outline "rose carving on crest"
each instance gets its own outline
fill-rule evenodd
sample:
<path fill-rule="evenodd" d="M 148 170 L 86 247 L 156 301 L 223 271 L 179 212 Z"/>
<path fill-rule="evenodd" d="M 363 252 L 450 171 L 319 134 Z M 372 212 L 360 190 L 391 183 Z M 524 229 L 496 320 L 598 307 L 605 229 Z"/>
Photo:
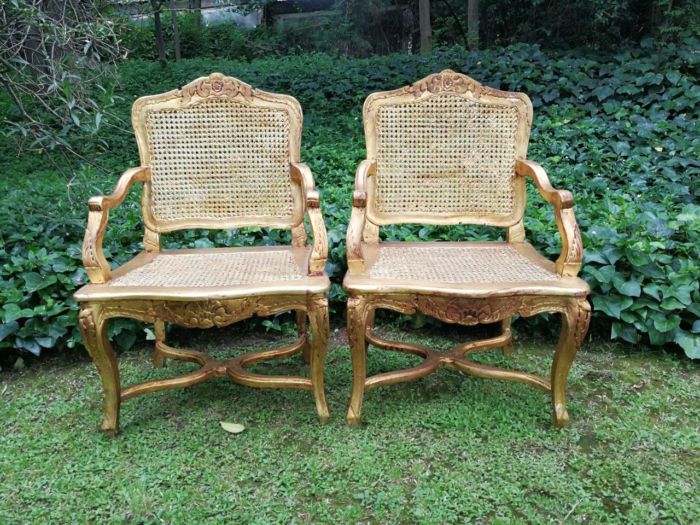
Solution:
<path fill-rule="evenodd" d="M 445 70 L 439 73 L 431 75 L 405 88 L 406 92 L 412 93 L 416 98 L 426 92 L 433 93 L 446 93 L 463 94 L 469 91 L 475 94 L 479 94 L 484 90 L 479 83 L 467 76 L 450 70 Z"/>
<path fill-rule="evenodd" d="M 231 77 L 227 77 L 219 73 L 214 73 L 209 76 L 199 79 L 183 87 L 181 91 L 183 97 L 186 101 L 195 95 L 203 98 L 210 97 L 235 97 L 240 94 L 247 99 L 252 98 L 253 94 L 253 90 L 251 86 Z"/>

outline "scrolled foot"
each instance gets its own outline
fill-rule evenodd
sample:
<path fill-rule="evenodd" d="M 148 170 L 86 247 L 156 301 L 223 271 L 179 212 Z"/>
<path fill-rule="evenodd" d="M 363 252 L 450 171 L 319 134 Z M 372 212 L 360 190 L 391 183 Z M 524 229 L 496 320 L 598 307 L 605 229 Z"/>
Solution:
<path fill-rule="evenodd" d="M 100 431 L 106 436 L 112 438 L 116 436 L 119 432 L 118 426 L 118 422 L 116 418 L 109 418 L 105 417 L 100 427 Z"/>
<path fill-rule="evenodd" d="M 569 415 L 566 407 L 561 404 L 556 404 L 553 409 L 553 417 L 554 425 L 558 428 L 562 428 L 566 426 L 569 422 Z"/>
<path fill-rule="evenodd" d="M 347 416 L 347 421 L 350 426 L 355 427 L 359 427 L 361 422 L 361 418 L 360 413 L 356 413 L 353 409 L 354 408 L 350 408 L 348 411 Z"/>

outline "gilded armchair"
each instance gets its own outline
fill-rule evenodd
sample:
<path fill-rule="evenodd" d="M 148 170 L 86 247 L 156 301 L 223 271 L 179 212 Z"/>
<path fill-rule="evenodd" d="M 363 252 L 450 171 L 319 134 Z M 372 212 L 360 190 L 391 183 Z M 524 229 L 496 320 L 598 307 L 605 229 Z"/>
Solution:
<path fill-rule="evenodd" d="M 307 389 L 314 393 L 318 416 L 323 422 L 329 417 L 324 393 L 323 362 L 328 334 L 327 291 L 330 282 L 324 272 L 328 242 L 311 170 L 299 162 L 302 121 L 301 107 L 293 97 L 259 91 L 236 79 L 214 73 L 168 93 L 140 98 L 133 104 L 132 119 L 140 154 L 141 166 L 124 172 L 111 196 L 91 198 L 82 256 L 90 282 L 74 294 L 81 304 L 80 325 L 86 347 L 98 369 L 104 389 L 104 414 L 101 430 L 117 433 L 120 402 L 145 393 L 189 386 L 216 376 L 226 376 L 238 383 L 253 387 Z M 300 335 L 295 343 L 280 349 L 256 352 L 220 362 L 203 353 L 174 348 L 166 344 L 166 322 L 193 328 L 221 327 L 256 315 L 263 316 L 294 310 Z M 156 338 L 153 364 L 160 368 L 168 357 L 200 364 L 200 369 L 183 376 L 122 387 L 116 358 L 107 336 L 108 319 L 125 316 L 154 324 Z M 179 230 L 196 228 L 219 229 L 248 226 L 272 227 L 291 230 L 292 246 L 173 250 L 160 250 L 160 235 Z M 120 205 L 135 182 L 143 185 L 144 252 L 112 271 L 101 248 L 110 210 Z M 263 376 L 246 370 L 251 364 L 292 355 L 299 351 L 310 364 L 310 377 Z M 307 216 L 314 241 L 309 246 L 304 222 Z M 310 341 L 307 334 L 307 316 L 310 322 Z"/>
<path fill-rule="evenodd" d="M 375 387 L 422 378 L 444 365 L 478 377 L 503 379 L 530 384 L 551 394 L 555 424 L 562 427 L 569 419 L 566 407 L 566 386 L 569 369 L 588 329 L 590 308 L 585 296 L 590 292 L 586 282 L 576 277 L 582 263 L 582 242 L 572 209 L 573 199 L 571 192 L 553 189 L 542 167 L 526 158 L 533 106 L 525 94 L 500 91 L 483 86 L 466 75 L 446 70 L 398 90 L 371 94 L 364 104 L 363 116 L 368 158 L 360 164 L 356 173 L 350 223 L 347 232 L 348 271 L 343 284 L 348 293 L 348 330 L 353 362 L 353 387 L 347 418 L 351 424 L 359 423 L 364 392 Z M 528 316 L 544 312 L 562 313 L 562 331 L 548 379 L 523 372 L 482 365 L 464 357 L 472 352 L 496 347 L 512 353 L 510 322 L 513 315 Z M 378 307 L 409 314 L 419 312 L 453 324 L 501 323 L 500 336 L 458 345 L 443 353 L 420 345 L 386 340 L 373 332 L 374 312 Z M 504 228 L 506 242 L 379 242 L 379 227 L 399 223 L 418 223 L 438 225 L 475 224 Z M 562 242 L 562 253 L 553 264 L 526 242 L 523 222 L 527 178 L 532 179 L 545 201 L 552 205 Z M 410 353 L 425 359 L 416 367 L 367 377 L 366 351 L 369 344 L 384 349 Z"/>

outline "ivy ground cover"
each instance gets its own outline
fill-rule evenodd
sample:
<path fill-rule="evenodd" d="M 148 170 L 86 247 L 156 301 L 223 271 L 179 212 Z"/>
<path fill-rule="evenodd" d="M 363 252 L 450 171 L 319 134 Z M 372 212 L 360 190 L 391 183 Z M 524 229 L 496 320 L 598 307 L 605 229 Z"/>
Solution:
<path fill-rule="evenodd" d="M 612 54 L 592 56 L 581 52 L 543 51 L 535 46 L 518 45 L 475 53 L 456 47 L 421 56 L 399 55 L 353 59 L 317 54 L 242 62 L 219 59 L 191 59 L 162 68 L 153 62 L 127 61 L 120 66 L 120 84 L 113 88 L 120 98 L 113 109 L 118 118 L 102 116 L 94 133 L 85 136 L 83 153 L 105 170 L 88 165 L 66 174 L 50 152 L 19 150 L 7 141 L 0 145 L 6 164 L 0 187 L 4 207 L 0 210 L 0 302 L 0 353 L 17 348 L 39 355 L 43 349 L 73 346 L 79 342 L 75 305 L 69 295 L 87 280 L 80 263 L 80 245 L 85 224 L 87 196 L 110 192 L 119 174 L 139 159 L 129 127 L 129 108 L 136 97 L 170 90 L 213 70 L 228 74 L 270 91 L 288 93 L 299 99 L 306 114 L 302 158 L 315 173 L 329 232 L 330 258 L 328 269 L 334 282 L 331 298 L 337 324 L 342 322 L 343 293 L 339 286 L 345 269 L 344 240 L 356 164 L 364 158 L 361 116 L 362 101 L 372 91 L 398 87 L 446 67 L 463 72 L 493 87 L 528 92 L 536 108 L 529 157 L 543 164 L 555 186 L 573 190 L 586 253 L 583 277 L 592 285 L 593 336 L 681 349 L 690 357 L 700 357 L 700 206 L 700 161 L 700 87 L 698 83 L 698 39 L 659 48 L 652 42 Z M 140 249 L 141 227 L 137 191 L 111 218 L 105 246 L 108 257 L 114 264 L 122 263 Z M 230 246 L 287 242 L 287 233 L 260 229 L 197 231 L 167 235 L 166 246 Z M 470 227 L 448 228 L 402 225 L 382 229 L 384 238 L 406 240 L 495 239 L 501 231 Z M 560 247 L 551 211 L 531 187 L 526 220 L 529 241 L 554 258 Z M 144 327 L 127 321 L 115 321 L 111 332 L 120 347 L 128 347 L 144 336 Z M 12 119 L 11 104 L 3 99 L 0 110 Z M 280 327 L 273 319 L 267 328 Z"/>

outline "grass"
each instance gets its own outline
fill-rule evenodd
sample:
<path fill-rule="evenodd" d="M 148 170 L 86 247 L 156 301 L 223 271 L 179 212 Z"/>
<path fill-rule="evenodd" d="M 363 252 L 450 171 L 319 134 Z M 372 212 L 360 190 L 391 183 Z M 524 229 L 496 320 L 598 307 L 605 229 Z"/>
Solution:
<path fill-rule="evenodd" d="M 352 371 L 343 329 L 335 331 L 327 361 L 327 388 L 331 413 L 329 425 L 318 425 L 311 393 L 298 391 L 253 390 L 220 379 L 184 390 L 159 393 L 126 401 L 122 410 L 122 433 L 113 440 L 96 431 L 101 409 L 101 394 L 95 369 L 85 356 L 63 354 L 0 376 L 0 523 L 162 523 L 448 523 L 700 523 L 699 467 L 700 373 L 696 365 L 668 354 L 589 342 L 576 360 L 570 379 L 570 426 L 559 432 L 550 425 L 548 396 L 526 385 L 476 379 L 447 369 L 414 383 L 386 387 L 369 392 L 365 399 L 363 427 L 351 430 L 344 421 Z M 230 347 L 249 350 L 270 345 L 273 335 L 252 336 L 231 329 L 175 336 L 181 343 L 219 355 L 230 355 Z M 519 341 L 512 359 L 495 352 L 483 355 L 483 361 L 544 372 L 551 361 L 552 341 Z M 171 362 L 166 369 L 153 370 L 147 350 L 122 353 L 120 362 L 124 384 L 185 372 L 192 364 Z M 409 365 L 415 358 L 371 349 L 368 364 L 372 372 Z M 460 328 L 442 333 L 435 328 L 432 335 L 406 337 L 443 348 L 468 333 Z M 291 373 L 305 368 L 299 356 L 271 365 L 259 365 L 261 372 Z M 219 427 L 220 420 L 245 424 L 242 434 L 230 435 Z"/>

